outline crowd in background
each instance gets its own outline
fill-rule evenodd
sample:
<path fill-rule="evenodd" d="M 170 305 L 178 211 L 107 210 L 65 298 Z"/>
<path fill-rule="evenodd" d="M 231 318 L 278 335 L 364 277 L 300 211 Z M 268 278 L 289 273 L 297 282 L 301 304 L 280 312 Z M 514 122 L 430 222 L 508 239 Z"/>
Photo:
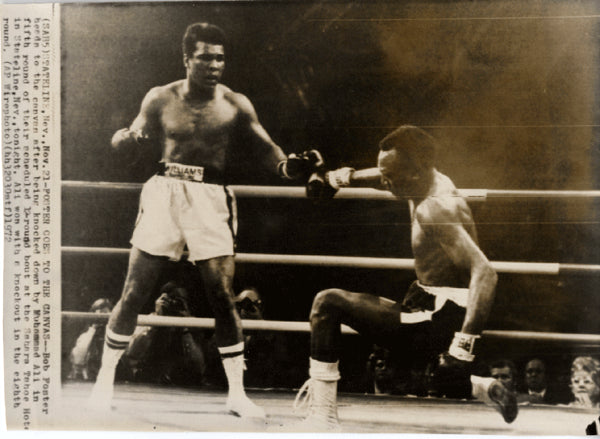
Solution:
<path fill-rule="evenodd" d="M 192 329 L 185 327 L 151 326 L 138 326 L 117 368 L 116 381 L 122 381 L 197 387 L 226 388 L 227 382 L 214 335 L 214 329 Z M 298 387 L 305 379 L 305 363 L 308 357 L 308 335 L 265 331 L 245 331 L 245 355 L 246 367 L 245 382 L 248 387 L 265 388 L 283 388 Z M 94 381 L 98 372 L 104 342 L 105 324 L 95 322 L 84 329 L 78 336 L 65 361 L 68 366 L 62 369 L 68 380 Z M 188 292 L 173 282 L 168 282 L 162 287 L 154 304 L 154 310 L 150 315 L 191 317 Z M 264 320 L 264 306 L 260 295 L 255 288 L 246 288 L 234 298 L 241 319 Z M 108 299 L 98 299 L 90 308 L 90 312 L 109 313 L 113 307 Z"/>
<path fill-rule="evenodd" d="M 545 360 L 535 357 L 529 358 L 521 368 L 512 360 L 503 358 L 480 363 L 479 368 L 483 371 L 482 375 L 493 377 L 501 381 L 510 389 L 517 393 L 518 404 L 531 404 L 568 405 L 573 407 L 600 408 L 600 362 L 597 358 L 589 356 L 578 356 L 572 359 L 569 369 L 549 371 Z M 402 359 L 393 356 L 389 350 L 375 345 L 367 363 L 367 374 L 372 385 L 369 391 L 376 394 L 387 394 L 429 396 L 434 394 L 428 380 L 428 370 L 412 370 L 404 368 Z"/>
<path fill-rule="evenodd" d="M 225 374 L 220 361 L 213 330 L 175 327 L 138 326 L 117 370 L 117 380 L 121 381 L 206 388 L 226 388 Z M 594 408 L 600 407 L 600 359 L 590 356 L 576 356 L 570 363 L 570 367 L 549 369 L 545 358 L 532 357 L 518 363 L 508 358 L 484 359 L 478 363 L 479 373 L 503 381 L 505 385 L 517 393 L 519 404 L 544 404 Z M 297 388 L 305 378 L 308 355 L 308 335 L 271 331 L 245 331 L 246 386 L 258 388 Z M 401 353 L 374 344 L 362 372 L 349 377 L 345 387 L 353 391 L 383 395 L 436 396 L 430 382 L 430 363 L 423 359 L 405 358 Z M 93 381 L 98 371 L 104 336 L 104 323 L 92 323 L 80 333 L 69 353 L 67 379 Z M 154 315 L 191 317 L 188 292 L 174 282 L 168 282 L 162 287 L 154 305 Z M 242 319 L 265 319 L 265 307 L 259 292 L 253 288 L 246 288 L 236 296 L 235 303 Z M 91 305 L 90 312 L 108 313 L 113 304 L 106 299 L 98 299 Z"/>

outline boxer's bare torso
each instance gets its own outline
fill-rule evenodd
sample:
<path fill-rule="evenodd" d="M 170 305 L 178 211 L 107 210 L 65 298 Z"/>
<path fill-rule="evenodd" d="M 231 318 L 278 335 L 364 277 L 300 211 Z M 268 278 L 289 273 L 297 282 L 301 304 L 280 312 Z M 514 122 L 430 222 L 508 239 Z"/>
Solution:
<path fill-rule="evenodd" d="M 415 260 L 415 268 L 418 280 L 424 285 L 443 286 L 468 287 L 470 274 L 468 265 L 457 267 L 456 258 L 452 257 L 452 239 L 468 239 L 477 245 L 477 234 L 470 209 L 465 201 L 458 193 L 453 183 L 444 175 L 435 170 L 433 187 L 426 198 L 418 201 L 409 201 L 411 217 L 411 243 Z"/>
<path fill-rule="evenodd" d="M 223 85 L 217 85 L 213 98 L 209 100 L 190 99 L 185 96 L 183 89 L 184 79 L 171 84 L 153 89 L 150 93 L 152 111 L 145 127 L 151 137 L 159 138 L 162 150 L 161 160 L 167 163 L 173 162 L 188 165 L 210 167 L 221 171 L 225 168 L 227 155 L 235 141 L 244 119 L 249 121 L 249 115 L 245 113 L 239 102 L 244 98 Z"/>
<path fill-rule="evenodd" d="M 259 121 L 252 103 L 245 95 L 235 92 L 219 82 L 224 69 L 224 48 L 220 45 L 197 42 L 195 51 L 184 59 L 187 71 L 186 78 L 161 86 L 152 88 L 145 96 L 139 113 L 129 128 L 121 131 L 113 140 L 113 147 L 118 148 L 132 136 L 159 149 L 162 162 L 206 167 L 221 172 L 226 170 L 227 159 L 233 147 L 249 149 L 256 165 L 276 172 L 277 164 L 286 158 L 280 147 L 275 144 Z"/>

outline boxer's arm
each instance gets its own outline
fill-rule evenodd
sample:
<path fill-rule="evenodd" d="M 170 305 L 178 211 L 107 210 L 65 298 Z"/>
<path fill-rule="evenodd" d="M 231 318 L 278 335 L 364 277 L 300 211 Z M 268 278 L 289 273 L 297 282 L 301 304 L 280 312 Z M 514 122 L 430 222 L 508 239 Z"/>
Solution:
<path fill-rule="evenodd" d="M 380 171 L 378 167 L 369 168 L 360 170 L 355 170 L 350 177 L 350 182 L 349 186 L 358 187 L 366 187 L 383 190 L 387 189 L 382 182 L 382 176 Z"/>
<path fill-rule="evenodd" d="M 476 336 L 480 335 L 490 313 L 494 300 L 497 275 L 487 258 L 465 229 L 459 216 L 458 208 L 453 201 L 438 199 L 428 199 L 419 206 L 416 211 L 417 220 L 429 238 L 438 241 L 444 251 L 458 268 L 469 270 L 471 276 L 469 286 L 469 293 L 466 312 L 461 331 L 456 340 L 458 344 L 473 344 L 475 338 L 468 335 Z M 461 334 L 466 336 L 461 339 Z M 452 345 L 449 353 L 452 353 Z"/>
<path fill-rule="evenodd" d="M 388 190 L 388 188 L 384 183 L 380 172 L 378 168 L 369 168 L 361 170 L 356 170 L 349 167 L 344 167 L 329 171 L 325 171 L 322 166 L 321 169 L 317 169 L 309 178 L 306 187 L 306 193 L 308 198 L 317 199 L 325 199 L 334 197 L 338 190 L 345 187 L 366 187 L 383 190 Z"/>
<path fill-rule="evenodd" d="M 282 149 L 274 142 L 260 122 L 253 106 L 249 99 L 243 95 L 238 93 L 230 93 L 230 98 L 240 111 L 241 132 L 244 134 L 243 142 L 247 144 L 252 150 L 259 161 L 262 168 L 270 171 L 285 179 L 292 179 L 306 178 L 319 167 L 323 165 L 322 157 L 318 151 L 314 150 L 305 151 L 301 154 L 291 154 L 286 156 Z"/>
<path fill-rule="evenodd" d="M 376 167 L 357 170 L 347 167 L 343 167 L 338 169 L 325 172 L 324 177 L 325 181 L 333 188 L 337 190 L 344 187 L 365 187 L 383 190 L 387 190 L 387 187 L 383 184 L 380 170 Z"/>
<path fill-rule="evenodd" d="M 138 149 L 152 145 L 158 138 L 160 130 L 159 116 L 160 100 L 160 88 L 152 88 L 146 95 L 143 100 L 138 114 L 132 123 L 130 127 L 118 130 L 113 136 L 111 140 L 111 145 L 116 151 Z"/>
<path fill-rule="evenodd" d="M 272 139 L 260 122 L 257 114 L 250 100 L 245 96 L 239 93 L 230 93 L 229 96 L 232 102 L 236 105 L 240 112 L 239 118 L 244 139 L 252 149 L 259 161 L 261 166 L 277 174 L 279 163 L 283 162 L 288 158 L 283 151 Z"/>

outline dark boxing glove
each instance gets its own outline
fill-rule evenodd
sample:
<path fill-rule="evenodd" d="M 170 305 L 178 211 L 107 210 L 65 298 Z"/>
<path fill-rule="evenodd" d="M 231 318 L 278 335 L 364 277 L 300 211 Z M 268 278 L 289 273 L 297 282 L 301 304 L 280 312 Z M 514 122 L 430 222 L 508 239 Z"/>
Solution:
<path fill-rule="evenodd" d="M 461 399 L 472 397 L 472 387 L 470 379 L 473 363 L 458 359 L 447 353 L 440 354 L 435 365 L 431 376 L 434 389 L 439 397 L 445 397 Z"/>
<path fill-rule="evenodd" d="M 307 197 L 316 200 L 333 198 L 337 191 L 337 189 L 333 188 L 328 182 L 326 178 L 326 173 L 322 171 L 317 171 L 310 176 L 306 185 L 306 193 Z"/>
<path fill-rule="evenodd" d="M 324 199 L 333 198 L 337 192 L 342 187 L 349 186 L 351 177 L 354 172 L 354 168 L 345 167 L 330 171 L 325 171 L 323 168 L 318 170 L 311 175 L 306 186 L 306 193 L 308 198 L 319 199 Z"/>
<path fill-rule="evenodd" d="M 470 377 L 473 373 L 474 369 L 473 363 L 475 356 L 473 353 L 476 340 L 481 336 L 456 332 L 453 340 L 447 352 L 440 355 L 432 375 L 433 384 L 439 396 L 445 396 L 453 398 L 469 398 L 472 394 L 472 388 Z"/>
<path fill-rule="evenodd" d="M 131 130 L 128 128 L 123 128 L 114 133 L 111 142 L 112 148 L 118 151 L 127 151 L 134 150 L 141 146 L 148 146 L 152 144 L 152 142 L 148 134 L 143 132 L 140 130 Z"/>
<path fill-rule="evenodd" d="M 297 179 L 302 178 L 306 179 L 314 172 L 324 166 L 324 161 L 319 151 L 312 149 L 299 154 L 291 153 L 286 160 L 281 161 L 278 165 L 278 173 L 282 178 L 291 179 Z"/>
<path fill-rule="evenodd" d="M 302 154 L 308 164 L 309 172 L 313 172 L 313 171 L 324 167 L 324 161 L 322 156 L 320 152 L 316 149 L 312 149 L 304 152 Z"/>
<path fill-rule="evenodd" d="M 468 398 L 473 396 L 489 405 L 493 406 L 502 416 L 505 422 L 510 423 L 514 421 L 518 414 L 518 409 L 516 393 L 508 388 L 499 380 L 481 377 L 474 369 L 474 349 L 475 341 L 479 336 L 457 332 L 447 353 L 441 354 L 438 358 L 437 367 L 433 374 L 433 382 L 439 396 L 447 396 L 453 398 Z"/>
<path fill-rule="evenodd" d="M 418 281 L 414 281 L 410 286 L 402 301 L 402 312 L 410 313 L 410 312 L 433 311 L 435 308 L 435 302 L 436 296 L 425 291 L 421 286 Z"/>

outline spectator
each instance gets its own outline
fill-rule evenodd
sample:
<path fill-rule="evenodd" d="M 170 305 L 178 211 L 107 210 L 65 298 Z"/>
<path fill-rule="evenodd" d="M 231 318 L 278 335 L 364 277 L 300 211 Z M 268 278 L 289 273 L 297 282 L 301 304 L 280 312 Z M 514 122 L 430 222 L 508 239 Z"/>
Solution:
<path fill-rule="evenodd" d="M 569 405 L 575 407 L 596 408 L 600 407 L 600 362 L 597 358 L 581 356 L 574 359 L 571 369 L 571 391 L 573 395 L 573 400 Z"/>
<path fill-rule="evenodd" d="M 411 395 L 424 396 L 428 395 L 430 381 L 429 383 L 428 364 L 424 361 L 419 361 L 399 356 L 389 349 L 375 344 L 366 364 L 367 392 L 376 394 L 387 395 Z"/>
<path fill-rule="evenodd" d="M 395 374 L 396 370 L 394 365 L 390 360 L 390 353 L 388 349 L 374 345 L 373 347 L 373 351 L 370 355 L 367 362 L 367 375 L 370 379 L 372 386 L 371 391 L 376 394 L 392 394 L 394 389 Z"/>
<path fill-rule="evenodd" d="M 255 288 L 246 288 L 238 295 L 234 299 L 235 304 L 239 314 L 242 319 L 260 320 L 264 319 L 263 313 L 264 309 L 263 303 L 260 295 Z"/>
<path fill-rule="evenodd" d="M 390 395 L 393 394 L 405 394 L 405 389 L 398 377 L 398 371 L 395 363 L 391 357 L 390 350 L 386 348 L 374 345 L 373 350 L 368 359 L 367 364 L 367 375 L 371 384 L 369 391 L 378 394 Z"/>
<path fill-rule="evenodd" d="M 71 351 L 70 356 L 71 369 L 68 375 L 68 379 L 79 380 L 95 380 L 99 369 L 104 340 L 106 323 L 99 323 L 97 322 L 90 325 L 83 333 L 79 335 Z M 96 300 L 91 306 L 89 312 L 96 313 L 110 313 L 113 306 L 110 300 L 105 298 L 101 298 Z"/>
<path fill-rule="evenodd" d="M 516 391 L 517 369 L 515 364 L 513 361 L 506 359 L 502 359 L 494 362 L 490 365 L 490 375 L 494 378 L 502 382 L 510 391 L 514 392 Z"/>
<path fill-rule="evenodd" d="M 526 363 L 524 380 L 525 384 L 525 392 L 518 394 L 518 403 L 549 404 L 556 404 L 564 402 L 564 397 L 556 385 L 548 382 L 547 370 L 545 362 L 539 358 L 535 358 Z"/>
<path fill-rule="evenodd" d="M 205 355 L 202 349 L 188 328 L 174 327 L 144 327 L 138 326 L 121 361 L 120 375 L 127 379 L 165 384 L 196 385 L 202 385 L 206 369 Z M 155 312 L 151 315 L 190 317 L 187 291 L 179 286 L 174 282 L 169 282 L 161 288 L 159 297 L 155 302 Z"/>
<path fill-rule="evenodd" d="M 244 337 L 245 348 L 244 353 L 246 369 L 244 376 L 245 385 L 249 387 L 266 388 L 297 388 L 302 384 L 306 365 L 304 347 L 306 343 L 305 338 L 299 341 L 298 338 L 307 337 L 304 333 L 299 335 L 274 331 L 252 331 L 244 330 Z M 247 320 L 263 320 L 265 316 L 265 306 L 259 293 L 255 288 L 250 287 L 245 289 L 234 298 L 234 302 L 241 318 Z M 219 358 L 215 340 L 213 335 L 206 343 L 205 351 L 207 358 L 207 380 L 209 385 L 219 388 L 226 386 L 224 371 Z"/>

